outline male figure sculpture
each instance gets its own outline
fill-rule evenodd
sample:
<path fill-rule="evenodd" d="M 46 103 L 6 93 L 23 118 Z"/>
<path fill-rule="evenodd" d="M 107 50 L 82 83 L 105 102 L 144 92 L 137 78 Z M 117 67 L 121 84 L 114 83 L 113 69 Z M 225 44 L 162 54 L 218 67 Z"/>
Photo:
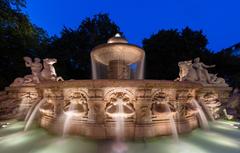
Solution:
<path fill-rule="evenodd" d="M 37 58 L 34 58 L 34 63 L 30 57 L 24 57 L 24 59 L 26 67 L 30 67 L 32 72 L 32 80 L 33 82 L 40 83 L 40 78 L 39 80 L 40 73 L 42 69 L 43 68 L 41 63 L 41 59 Z"/>

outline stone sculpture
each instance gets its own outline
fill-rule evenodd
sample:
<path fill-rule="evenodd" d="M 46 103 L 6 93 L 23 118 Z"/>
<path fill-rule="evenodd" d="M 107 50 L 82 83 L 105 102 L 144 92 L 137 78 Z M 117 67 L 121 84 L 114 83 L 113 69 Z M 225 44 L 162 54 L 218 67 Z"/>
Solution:
<path fill-rule="evenodd" d="M 161 115 L 163 111 L 164 113 L 166 110 L 166 105 L 168 105 L 169 101 L 169 99 L 165 93 L 161 92 L 157 92 L 157 94 L 156 92 L 152 98 L 152 108 L 151 108 L 153 116 L 154 115 Z"/>
<path fill-rule="evenodd" d="M 198 82 L 206 85 L 207 84 L 219 85 L 224 86 L 228 86 L 223 78 L 217 77 L 217 74 L 213 74 L 209 73 L 207 69 L 215 67 L 215 65 L 207 65 L 201 62 L 199 57 L 198 57 L 194 59 L 192 63 L 191 59 L 190 61 L 180 61 L 178 64 L 180 70 L 179 74 L 179 78 L 176 79 L 176 81 L 185 81 Z"/>
<path fill-rule="evenodd" d="M 207 108 L 211 114 L 211 115 L 214 119 L 218 119 L 220 117 L 220 113 L 221 103 L 218 98 L 218 94 L 210 92 L 211 93 L 206 93 L 203 97 L 204 102 Z"/>
<path fill-rule="evenodd" d="M 117 92 L 112 94 L 109 102 L 107 103 L 106 108 L 106 115 L 107 115 L 112 118 L 117 117 L 118 113 L 122 113 L 124 116 L 125 117 L 133 117 L 135 114 L 135 110 L 133 105 L 130 99 L 126 93 L 121 92 Z M 120 110 L 120 105 L 122 105 L 122 110 Z"/>
<path fill-rule="evenodd" d="M 75 92 L 74 94 L 73 92 L 69 98 L 69 100 L 65 100 L 64 107 L 63 109 L 65 113 L 69 112 L 74 114 L 74 115 L 78 117 L 82 116 L 86 116 L 88 114 L 88 110 L 87 97 L 84 93 L 79 92 Z"/>
<path fill-rule="evenodd" d="M 46 58 L 47 59 L 43 59 L 43 67 L 44 67 L 42 71 L 41 72 L 40 79 L 43 80 L 48 80 L 59 81 L 63 81 L 62 77 L 57 77 L 57 75 L 54 67 L 53 64 L 54 64 L 58 61 L 56 59 L 52 59 Z"/>
<path fill-rule="evenodd" d="M 40 73 L 42 69 L 41 59 L 37 58 L 34 58 L 34 63 L 30 57 L 24 57 L 25 65 L 26 67 L 30 67 L 32 72 L 31 79 L 31 81 L 38 83 L 40 83 L 39 77 L 40 75 Z"/>
<path fill-rule="evenodd" d="M 9 86 L 14 86 L 31 85 L 35 85 L 41 82 L 42 81 L 52 80 L 53 81 L 63 81 L 62 77 L 57 77 L 57 75 L 54 67 L 53 64 L 54 64 L 58 61 L 55 59 L 48 59 L 50 58 L 43 59 L 43 64 L 41 63 L 41 59 L 37 58 L 34 58 L 34 62 L 30 57 L 24 57 L 25 65 L 26 67 L 30 67 L 32 73 L 31 75 L 27 75 L 22 78 L 16 78 L 12 84 Z"/>
<path fill-rule="evenodd" d="M 232 119 L 234 118 L 239 119 L 240 117 L 240 115 L 238 115 L 240 112 L 240 93 L 238 88 L 235 88 L 232 94 L 228 100 L 226 104 L 225 109 L 223 110 L 225 115 L 227 119 Z"/>

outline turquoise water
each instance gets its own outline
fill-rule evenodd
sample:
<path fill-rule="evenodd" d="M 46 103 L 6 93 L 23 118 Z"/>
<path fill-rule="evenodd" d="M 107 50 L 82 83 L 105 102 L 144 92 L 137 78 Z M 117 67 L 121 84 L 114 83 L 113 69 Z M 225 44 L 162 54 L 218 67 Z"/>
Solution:
<path fill-rule="evenodd" d="M 9 121 L 10 125 L 5 128 L 0 128 L 0 153 L 240 153 L 240 129 L 236 129 L 231 125 L 235 122 L 225 121 L 216 121 L 210 124 L 210 129 L 208 132 L 198 129 L 189 134 L 181 135 L 178 143 L 173 141 L 172 136 L 166 137 L 161 137 L 143 141 L 142 140 L 125 142 L 124 144 L 116 144 L 112 141 L 106 141 L 100 140 L 96 141 L 87 139 L 83 137 L 71 136 L 63 138 L 60 136 L 51 135 L 44 130 L 40 128 L 33 128 L 27 132 L 23 132 L 24 124 L 23 122 L 13 121 Z"/>

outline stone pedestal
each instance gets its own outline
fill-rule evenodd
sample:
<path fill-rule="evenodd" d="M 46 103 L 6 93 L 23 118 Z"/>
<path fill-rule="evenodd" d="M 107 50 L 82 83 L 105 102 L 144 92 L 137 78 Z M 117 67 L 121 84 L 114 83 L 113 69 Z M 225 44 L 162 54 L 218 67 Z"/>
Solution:
<path fill-rule="evenodd" d="M 117 60 L 113 60 L 115 61 L 110 61 L 108 67 L 108 79 L 130 79 L 130 69 L 128 65 L 123 61 Z"/>

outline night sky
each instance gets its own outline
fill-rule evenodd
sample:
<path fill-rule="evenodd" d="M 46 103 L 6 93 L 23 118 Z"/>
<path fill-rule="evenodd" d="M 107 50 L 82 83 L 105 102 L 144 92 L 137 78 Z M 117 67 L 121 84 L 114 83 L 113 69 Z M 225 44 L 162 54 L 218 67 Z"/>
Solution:
<path fill-rule="evenodd" d="M 240 0 L 162 0 L 32 0 L 27 2 L 27 7 L 26 12 L 29 16 L 32 22 L 43 28 L 51 35 L 55 34 L 59 35 L 60 32 L 63 26 L 75 28 L 79 25 L 84 18 L 92 16 L 98 13 L 108 13 L 113 21 L 118 24 L 130 43 L 134 43 L 140 45 L 143 39 L 148 37 L 152 34 L 157 32 L 162 29 L 181 29 L 186 26 L 196 30 L 202 29 L 209 41 L 208 47 L 214 51 L 218 51 L 223 48 L 229 47 L 234 44 L 240 42 Z"/>

